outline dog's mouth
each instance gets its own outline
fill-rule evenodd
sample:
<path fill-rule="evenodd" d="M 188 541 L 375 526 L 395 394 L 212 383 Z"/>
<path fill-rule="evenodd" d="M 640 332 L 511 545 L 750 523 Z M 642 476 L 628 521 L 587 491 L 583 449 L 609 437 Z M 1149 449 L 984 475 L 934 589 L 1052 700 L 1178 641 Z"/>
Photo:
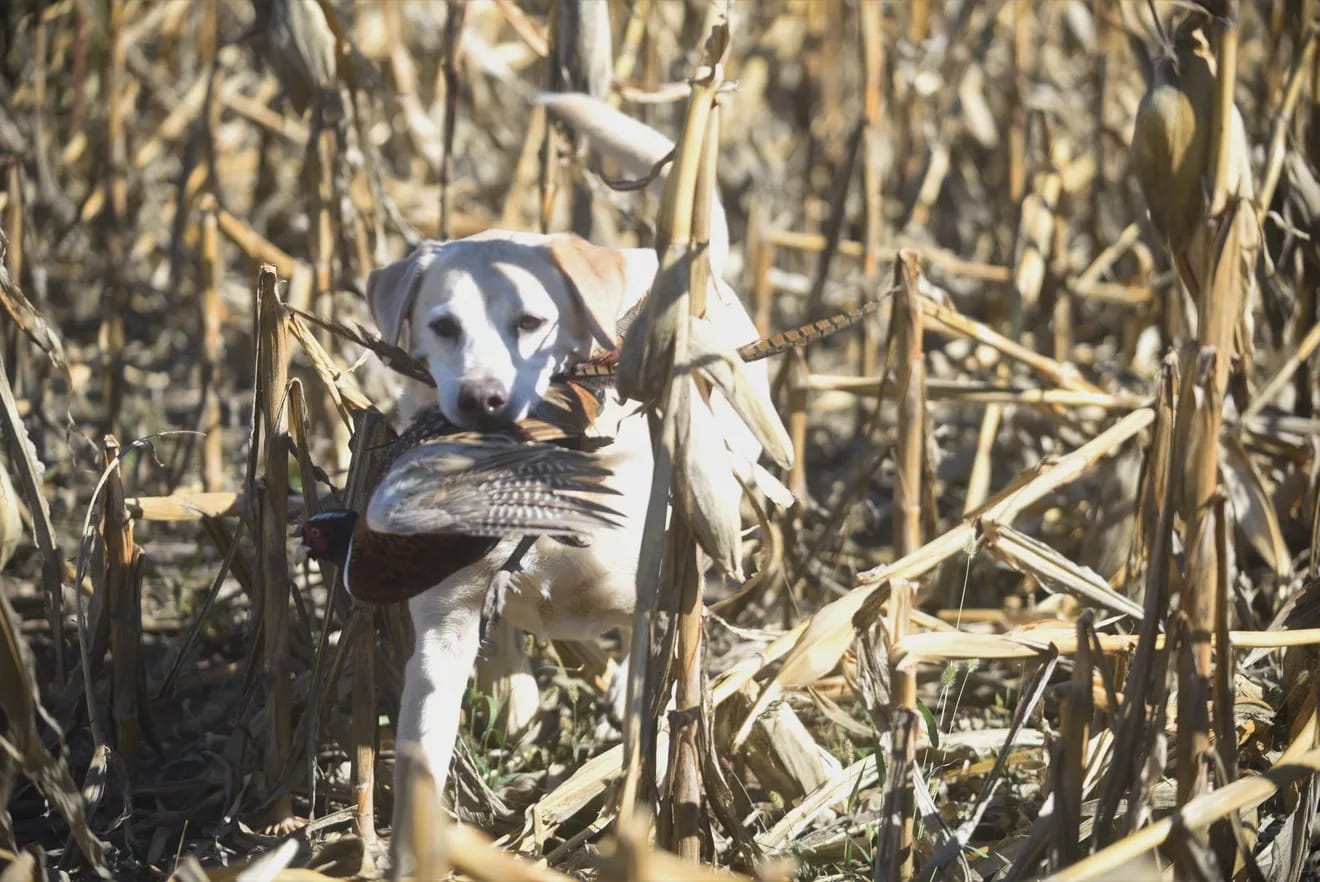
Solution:
<path fill-rule="evenodd" d="M 460 430 L 472 432 L 486 432 L 506 429 L 520 420 L 513 410 L 508 410 L 496 415 L 474 415 L 466 413 L 452 413 L 442 409 L 441 412 L 447 421 Z"/>
<path fill-rule="evenodd" d="M 480 425 L 470 416 L 452 411 L 448 409 L 441 407 L 440 412 L 446 421 L 456 428 L 465 431 L 481 431 L 484 427 Z"/>

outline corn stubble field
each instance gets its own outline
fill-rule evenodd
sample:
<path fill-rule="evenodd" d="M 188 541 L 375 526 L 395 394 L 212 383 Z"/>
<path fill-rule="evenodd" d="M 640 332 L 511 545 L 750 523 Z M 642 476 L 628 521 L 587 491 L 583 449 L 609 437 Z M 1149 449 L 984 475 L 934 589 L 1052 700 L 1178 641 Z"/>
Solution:
<path fill-rule="evenodd" d="M 540 89 L 593 90 L 680 141 L 670 180 L 718 182 L 732 229 L 738 291 L 766 334 L 880 300 L 862 324 L 774 362 L 775 392 L 796 449 L 793 508 L 745 505 L 744 584 L 708 577 L 703 610 L 663 581 L 652 621 L 651 690 L 678 681 L 678 708 L 619 731 L 605 690 L 619 646 L 526 642 L 540 695 L 476 678 L 447 795 L 460 822 L 414 815 L 406 843 L 420 876 L 484 879 L 1316 879 L 1320 585 L 1315 359 L 1320 251 L 1320 70 L 1314 1 L 772 0 L 707 5 L 703 0 L 395 2 L 196 0 L 29 0 L 5 5 L 0 109 L 3 337 L 0 658 L 0 879 L 319 879 L 381 876 L 389 866 L 394 721 L 410 638 L 406 609 L 358 607 L 316 564 L 294 565 L 292 531 L 307 513 L 361 500 L 400 377 L 371 349 L 363 278 L 421 240 L 497 228 L 578 230 L 600 244 L 700 243 L 706 219 L 660 209 L 653 192 L 616 191 L 531 99 Z M 680 563 L 696 554 L 691 534 L 676 528 L 664 552 Z"/>

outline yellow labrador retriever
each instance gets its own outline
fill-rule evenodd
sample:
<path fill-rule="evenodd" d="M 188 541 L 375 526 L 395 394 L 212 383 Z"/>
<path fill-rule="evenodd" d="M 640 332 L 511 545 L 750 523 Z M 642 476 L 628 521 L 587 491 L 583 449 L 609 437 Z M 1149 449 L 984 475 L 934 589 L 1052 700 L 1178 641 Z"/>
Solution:
<path fill-rule="evenodd" d="M 526 417 L 557 373 L 588 357 L 594 344 L 614 348 L 618 320 L 647 293 L 658 267 L 654 250 L 603 248 L 575 236 L 490 231 L 461 240 L 426 243 L 404 259 L 371 272 L 367 284 L 368 304 L 384 338 L 405 346 L 426 364 L 436 387 L 412 381 L 400 397 L 400 416 L 406 420 L 423 407 L 437 405 L 451 422 L 469 428 Z M 545 538 L 538 540 L 524 557 L 505 599 L 504 616 L 514 626 L 554 639 L 586 639 L 616 627 L 630 627 L 635 604 L 635 572 L 652 472 L 651 442 L 644 415 L 610 391 L 597 427 L 615 441 L 602 453 L 613 472 L 612 486 L 622 494 L 609 502 L 622 515 L 620 528 L 580 548 Z M 446 780 L 458 729 L 461 701 L 479 649 L 480 617 L 488 585 L 517 542 L 513 538 L 497 547 L 488 558 L 457 573 L 409 601 L 417 639 L 406 669 L 397 733 L 398 753 L 415 743 L 441 788 Z M 757 339 L 756 328 L 731 287 L 713 278 L 708 296 L 708 319 L 723 339 L 737 346 Z M 760 443 L 717 393 L 709 406 L 725 434 L 729 470 L 746 476 L 761 453 Z M 757 395 L 773 413 L 764 363 L 746 366 Z M 396 774 L 396 805 L 404 804 L 405 782 Z"/>

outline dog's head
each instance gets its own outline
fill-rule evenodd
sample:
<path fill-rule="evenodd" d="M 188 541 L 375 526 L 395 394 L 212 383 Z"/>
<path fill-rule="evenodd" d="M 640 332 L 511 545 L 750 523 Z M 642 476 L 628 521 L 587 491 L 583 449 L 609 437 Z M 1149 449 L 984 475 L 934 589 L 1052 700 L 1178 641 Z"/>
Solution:
<path fill-rule="evenodd" d="M 446 418 L 464 428 L 523 418 L 543 396 L 553 375 L 589 355 L 594 340 L 604 347 L 615 346 L 615 325 L 627 295 L 627 262 L 618 250 L 595 246 L 574 235 L 547 236 L 493 232 L 447 243 L 425 243 L 405 259 L 370 272 L 366 283 L 369 307 L 384 339 L 399 345 L 407 325 L 413 354 L 425 361 L 436 384 L 438 406 Z"/>

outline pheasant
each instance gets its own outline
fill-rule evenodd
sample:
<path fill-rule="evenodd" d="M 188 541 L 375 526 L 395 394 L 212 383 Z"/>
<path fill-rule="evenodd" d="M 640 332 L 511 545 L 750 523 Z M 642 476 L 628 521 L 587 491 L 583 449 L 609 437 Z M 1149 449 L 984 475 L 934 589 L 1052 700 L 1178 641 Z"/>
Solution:
<path fill-rule="evenodd" d="M 397 441 L 364 513 L 337 509 L 309 517 L 300 528 L 302 544 L 308 556 L 338 565 L 350 594 L 362 602 L 380 604 L 404 601 L 432 587 L 450 575 L 485 558 L 504 537 L 547 534 L 576 545 L 592 532 L 616 526 L 616 511 L 588 496 L 618 493 L 602 484 L 611 472 L 594 458 L 593 450 L 609 441 L 585 435 L 599 410 L 599 400 L 586 387 L 566 381 L 553 387 L 532 416 L 515 424 L 491 427 L 479 432 L 458 430 L 435 409 L 422 412 Z M 517 565 L 517 552 L 504 568 Z"/>

